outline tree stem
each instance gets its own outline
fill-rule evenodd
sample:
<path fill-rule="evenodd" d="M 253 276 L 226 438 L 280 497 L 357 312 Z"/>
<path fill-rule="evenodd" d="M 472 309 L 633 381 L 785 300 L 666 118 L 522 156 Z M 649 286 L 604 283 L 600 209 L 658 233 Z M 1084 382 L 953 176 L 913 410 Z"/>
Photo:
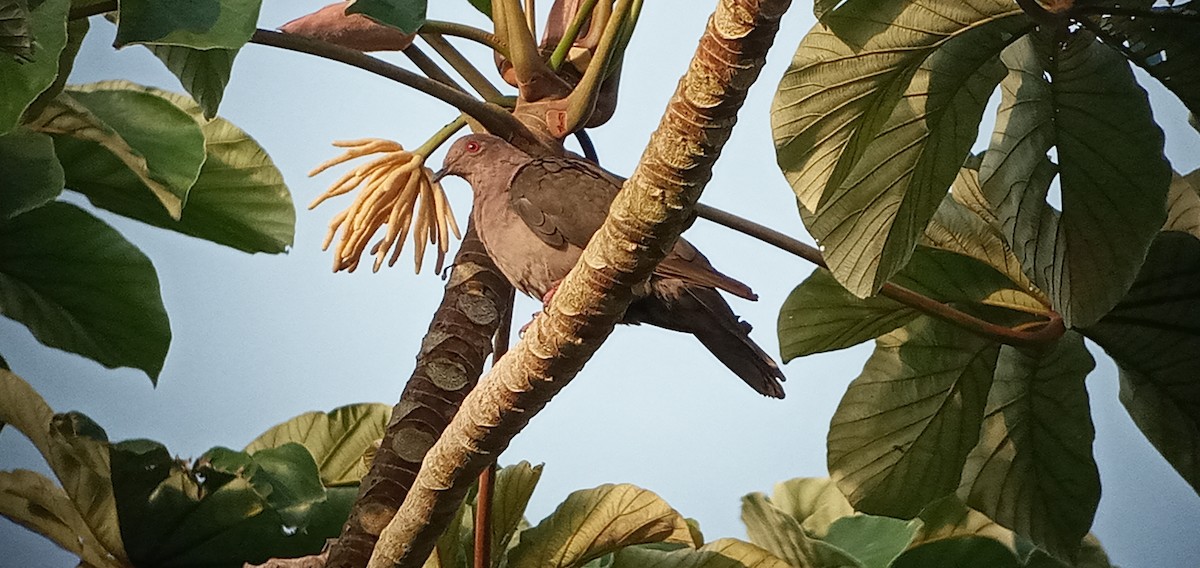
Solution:
<path fill-rule="evenodd" d="M 500 360 L 469 395 L 448 428 L 427 453 L 418 477 L 402 506 L 381 535 L 369 567 L 421 567 L 476 477 L 505 449 L 514 437 L 578 372 L 606 338 L 633 299 L 633 288 L 646 280 L 688 222 L 695 204 L 730 133 L 749 87 L 758 76 L 789 0 L 720 0 L 692 60 L 638 166 L 613 203 L 608 216 L 554 296 L 513 349 Z"/>
<path fill-rule="evenodd" d="M 1024 347 L 1046 345 L 1060 338 L 1065 331 L 1061 316 L 1056 313 L 1050 314 L 1048 321 L 1035 323 L 1036 327 L 1029 329 L 1024 327 L 1012 328 L 995 324 L 978 318 L 904 287 L 891 283 L 885 283 L 879 294 L 977 335 L 1005 344 Z M 827 268 L 822 254 L 818 249 L 775 230 L 727 212 L 702 204 L 697 204 L 695 209 L 698 216 L 757 239 L 800 257 L 822 268 Z"/>
<path fill-rule="evenodd" d="M 435 20 L 427 20 L 419 30 L 420 34 L 430 33 L 447 36 L 461 37 L 487 46 L 504 56 L 508 58 L 509 48 L 507 42 L 493 34 L 472 26 L 451 22 Z"/>
<path fill-rule="evenodd" d="M 632 0 L 618 0 L 613 13 L 607 23 L 596 50 L 583 76 L 568 96 L 566 114 L 562 132 L 551 133 L 560 138 L 583 127 L 593 112 L 610 63 L 618 47 L 618 38 L 624 24 L 628 19 L 633 4 Z"/>
<path fill-rule="evenodd" d="M 503 94 L 468 60 L 449 42 L 441 34 L 432 33 L 424 34 L 420 36 L 486 101 L 497 104 L 504 98 Z"/>

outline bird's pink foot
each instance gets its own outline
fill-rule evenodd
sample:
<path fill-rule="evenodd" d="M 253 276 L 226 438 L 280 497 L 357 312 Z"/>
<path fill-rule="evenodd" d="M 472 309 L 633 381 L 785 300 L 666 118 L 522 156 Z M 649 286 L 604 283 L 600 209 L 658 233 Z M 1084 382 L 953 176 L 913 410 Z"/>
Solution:
<path fill-rule="evenodd" d="M 561 279 L 553 284 L 549 290 L 543 295 L 542 300 L 543 306 L 548 305 L 553 298 L 557 291 L 560 284 L 561 284 Z"/>
<path fill-rule="evenodd" d="M 543 312 L 539 311 L 532 314 L 530 321 L 525 324 L 519 329 L 518 333 L 518 337 L 523 337 L 523 336 L 527 329 L 531 326 L 538 316 Z"/>

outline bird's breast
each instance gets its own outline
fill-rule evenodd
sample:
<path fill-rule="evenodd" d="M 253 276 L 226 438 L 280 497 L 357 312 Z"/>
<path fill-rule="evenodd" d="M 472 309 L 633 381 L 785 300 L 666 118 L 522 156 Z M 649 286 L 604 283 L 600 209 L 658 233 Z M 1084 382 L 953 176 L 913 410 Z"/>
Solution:
<path fill-rule="evenodd" d="M 507 194 L 502 194 L 499 199 L 477 196 L 472 213 L 477 231 L 489 255 L 500 271 L 516 289 L 537 299 L 541 299 L 556 283 L 566 276 L 581 255 L 581 249 L 570 245 L 560 249 L 551 246 L 538 237 L 507 204 Z"/>

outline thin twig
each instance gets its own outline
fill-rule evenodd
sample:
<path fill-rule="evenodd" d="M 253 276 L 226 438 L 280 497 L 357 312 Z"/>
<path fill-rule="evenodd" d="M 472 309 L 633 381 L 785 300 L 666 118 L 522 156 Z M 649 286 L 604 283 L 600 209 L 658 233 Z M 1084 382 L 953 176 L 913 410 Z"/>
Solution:
<path fill-rule="evenodd" d="M 1049 314 L 1049 319 L 1033 330 L 1015 329 L 999 325 L 980 319 L 904 287 L 890 283 L 885 283 L 879 294 L 929 315 L 973 333 L 1005 344 L 1024 347 L 1045 345 L 1059 338 L 1066 331 L 1061 316 L 1056 313 Z M 822 268 L 827 268 L 824 258 L 818 249 L 775 230 L 727 212 L 702 204 L 697 204 L 695 210 L 698 216 L 760 240 L 811 262 Z"/>
<path fill-rule="evenodd" d="M 402 51 L 410 60 L 413 64 L 430 78 L 461 91 L 466 91 L 459 85 L 415 44 L 411 44 Z"/>
<path fill-rule="evenodd" d="M 491 514 L 493 507 L 495 477 L 497 465 L 494 460 L 481 474 L 478 481 L 478 491 L 476 501 L 474 552 L 473 568 L 491 568 L 492 529 Z M 511 338 L 511 331 L 515 293 L 515 289 L 510 289 L 506 300 L 503 304 L 503 310 L 494 338 L 492 364 L 495 365 L 508 350 Z"/>
<path fill-rule="evenodd" d="M 421 38 L 427 43 L 486 101 L 498 104 L 505 96 L 465 57 L 449 42 L 441 34 L 431 33 L 422 33 Z"/>
<path fill-rule="evenodd" d="M 446 36 L 452 36 L 470 40 L 487 46 L 504 56 L 508 58 L 509 48 L 507 42 L 494 34 L 472 26 L 451 22 L 436 20 L 427 20 L 418 31 L 422 33 L 433 33 Z"/>

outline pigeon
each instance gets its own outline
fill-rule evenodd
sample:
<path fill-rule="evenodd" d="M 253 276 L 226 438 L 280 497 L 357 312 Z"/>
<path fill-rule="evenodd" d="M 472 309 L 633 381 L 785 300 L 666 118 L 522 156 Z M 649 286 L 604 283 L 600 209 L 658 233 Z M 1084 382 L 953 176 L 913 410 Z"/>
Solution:
<path fill-rule="evenodd" d="M 602 224 L 624 180 L 589 161 L 571 157 L 535 157 L 491 134 L 471 134 L 454 141 L 444 160 L 443 169 L 435 174 L 435 180 L 451 174 L 465 179 L 473 189 L 472 220 L 488 254 L 505 277 L 518 290 L 547 304 L 558 284 L 576 264 L 586 244 Z M 783 374 L 772 358 L 748 336 L 752 326 L 738 318 L 718 290 L 752 301 L 758 298 L 747 285 L 717 271 L 693 245 L 681 237 L 654 271 L 645 290 L 630 305 L 620 323 L 650 325 L 694 335 L 718 359 L 759 394 L 783 399 Z"/>

